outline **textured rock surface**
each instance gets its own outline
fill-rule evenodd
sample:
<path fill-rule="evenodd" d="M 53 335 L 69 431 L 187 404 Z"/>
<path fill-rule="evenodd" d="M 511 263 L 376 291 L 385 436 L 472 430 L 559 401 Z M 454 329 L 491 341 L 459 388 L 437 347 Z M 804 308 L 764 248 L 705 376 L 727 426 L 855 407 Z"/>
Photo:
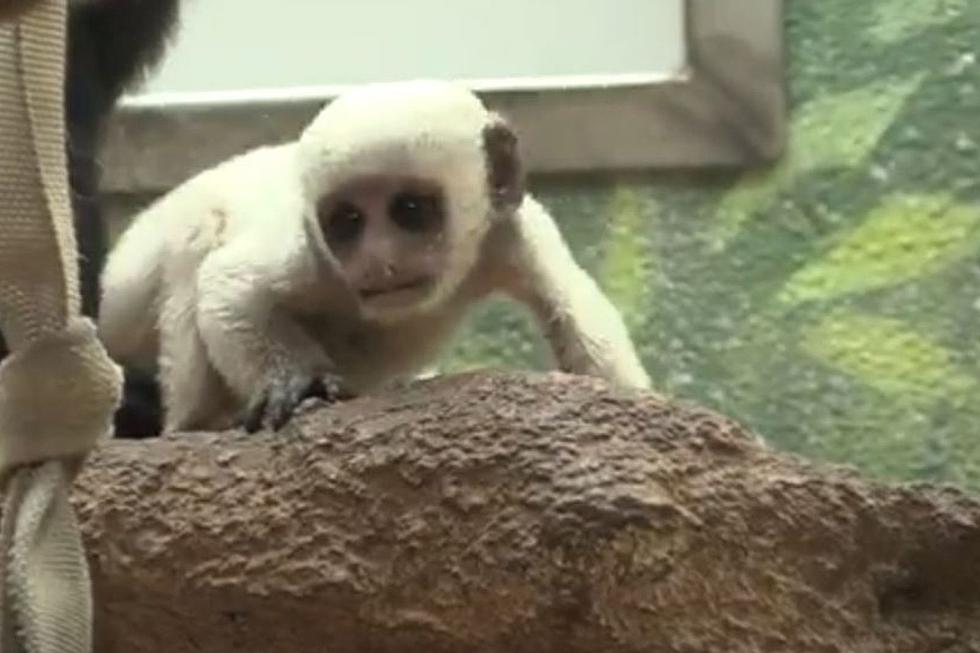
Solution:
<path fill-rule="evenodd" d="M 152 442 L 112 442 L 94 457 L 79 482 L 76 499 L 90 551 L 97 603 L 96 626 L 100 653 L 262 651 L 470 651 L 831 652 L 980 651 L 980 504 L 953 490 L 885 486 L 769 451 L 734 423 L 705 410 L 615 391 L 596 380 L 558 375 L 495 374 L 434 379 L 400 393 L 303 413 L 289 431 L 278 435 L 194 434 Z"/>

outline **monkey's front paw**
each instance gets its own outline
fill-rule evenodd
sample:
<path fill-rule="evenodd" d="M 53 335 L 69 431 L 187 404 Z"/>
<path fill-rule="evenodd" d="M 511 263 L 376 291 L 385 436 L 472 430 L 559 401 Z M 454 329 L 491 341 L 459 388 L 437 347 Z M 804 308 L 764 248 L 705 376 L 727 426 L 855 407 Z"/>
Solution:
<path fill-rule="evenodd" d="M 318 398 L 331 402 L 350 398 L 354 395 L 347 390 L 342 380 L 335 375 L 315 376 L 309 374 L 284 372 L 273 376 L 261 390 L 254 397 L 247 408 L 243 422 L 243 427 L 246 432 L 253 433 L 266 426 L 274 431 L 280 430 L 292 417 L 300 403 L 309 398 Z"/>
<path fill-rule="evenodd" d="M 349 389 L 341 377 L 331 374 L 327 374 L 317 378 L 314 385 L 314 390 L 306 397 L 317 398 L 330 403 L 352 399 L 356 397 L 356 393 Z"/>

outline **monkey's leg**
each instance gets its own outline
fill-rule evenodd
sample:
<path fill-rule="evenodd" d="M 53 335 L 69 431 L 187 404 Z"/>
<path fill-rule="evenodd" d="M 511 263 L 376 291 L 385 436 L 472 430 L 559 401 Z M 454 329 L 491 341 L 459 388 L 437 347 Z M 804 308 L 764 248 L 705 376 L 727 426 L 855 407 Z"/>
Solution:
<path fill-rule="evenodd" d="M 226 426 L 217 422 L 218 417 L 228 412 L 230 401 L 228 393 L 210 365 L 204 343 L 199 335 L 194 316 L 193 294 L 187 290 L 170 296 L 163 307 L 160 330 L 160 371 L 161 389 L 165 413 L 164 430 L 168 432 L 220 428 Z"/>
<path fill-rule="evenodd" d="M 511 296 L 529 306 L 548 340 L 560 369 L 569 372 L 597 376 L 626 387 L 650 388 L 650 380 L 642 365 L 621 315 L 591 276 L 577 264 L 552 217 L 535 199 L 528 197 L 515 215 L 512 249 L 507 261 L 511 269 L 506 275 Z"/>
<path fill-rule="evenodd" d="M 334 367 L 321 346 L 307 334 L 278 301 L 276 274 L 265 271 L 248 256 L 224 249 L 209 256 L 198 273 L 197 325 L 211 361 L 232 391 L 247 405 L 241 423 L 249 433 L 256 431 L 264 424 L 276 431 L 285 424 L 302 401 L 311 395 L 331 399 L 344 396 L 343 384 L 333 372 Z"/>

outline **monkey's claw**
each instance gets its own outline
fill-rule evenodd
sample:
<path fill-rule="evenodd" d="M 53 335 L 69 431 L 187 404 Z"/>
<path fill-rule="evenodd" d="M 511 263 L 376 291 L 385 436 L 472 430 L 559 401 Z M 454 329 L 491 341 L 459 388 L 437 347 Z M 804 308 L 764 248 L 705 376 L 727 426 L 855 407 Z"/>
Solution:
<path fill-rule="evenodd" d="M 246 411 L 242 426 L 247 433 L 255 433 L 265 425 L 273 431 L 279 431 L 292 417 L 299 405 L 307 398 L 319 398 L 329 402 L 339 401 L 354 396 L 345 388 L 341 379 L 333 375 L 315 376 L 293 372 L 275 375 L 250 403 Z"/>

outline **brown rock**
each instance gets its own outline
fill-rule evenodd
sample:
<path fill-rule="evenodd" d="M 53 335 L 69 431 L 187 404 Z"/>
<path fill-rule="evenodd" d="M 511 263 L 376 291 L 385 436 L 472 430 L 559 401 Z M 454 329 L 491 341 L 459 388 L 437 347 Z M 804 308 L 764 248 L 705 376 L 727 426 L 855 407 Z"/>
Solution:
<path fill-rule="evenodd" d="M 887 486 L 768 450 L 735 423 L 705 410 L 615 390 L 588 377 L 513 373 L 466 375 L 429 380 L 401 392 L 306 412 L 279 435 L 193 434 L 147 442 L 113 441 L 92 458 L 75 494 L 91 556 L 99 653 L 260 651 L 264 652 L 691 652 L 954 652 L 980 650 L 980 504 L 951 489 Z"/>

